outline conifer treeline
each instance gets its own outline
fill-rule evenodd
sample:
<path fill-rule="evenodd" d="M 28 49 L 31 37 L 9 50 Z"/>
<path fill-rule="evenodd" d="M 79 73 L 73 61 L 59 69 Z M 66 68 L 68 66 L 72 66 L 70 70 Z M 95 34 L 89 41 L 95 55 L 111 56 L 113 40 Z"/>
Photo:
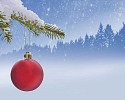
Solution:
<path fill-rule="evenodd" d="M 70 48 L 68 49 L 78 49 L 82 48 L 80 49 L 93 50 L 106 50 L 104 49 L 113 50 L 124 50 L 125 48 L 125 25 L 123 22 L 123 27 L 118 31 L 120 32 L 114 33 L 112 27 L 111 29 L 111 25 L 107 24 L 106 28 L 104 29 L 102 24 L 99 25 L 99 28 L 97 33 L 94 37 L 94 35 L 90 35 L 90 37 L 87 33 L 84 40 L 82 38 L 78 38 L 80 39 L 73 41 L 75 42 L 71 41 L 69 42 L 71 43 L 67 43 L 63 44 L 62 42 L 58 42 L 57 45 L 57 50 L 60 49 L 64 48 L 66 49 Z M 55 47 L 54 49 L 56 49 Z"/>
<path fill-rule="evenodd" d="M 80 37 L 80 38 L 74 41 L 71 40 L 69 43 L 58 42 L 56 46 L 55 45 L 52 51 L 51 50 L 50 46 L 44 46 L 46 47 L 37 46 L 34 42 L 32 45 L 30 49 L 30 52 L 32 52 L 33 56 L 39 59 L 49 59 L 51 60 L 56 58 L 56 61 L 59 57 L 59 60 L 70 59 L 74 58 L 81 59 L 91 58 L 95 57 L 94 58 L 99 56 L 99 58 L 102 57 L 116 57 L 116 58 L 120 57 L 125 57 L 125 25 L 123 22 L 123 27 L 118 31 L 120 32 L 114 33 L 113 30 L 109 24 L 104 29 L 102 24 L 99 25 L 99 27 L 98 31 L 96 35 L 90 35 L 90 37 L 87 33 L 84 39 Z M 20 55 L 19 57 L 21 56 L 25 53 L 25 48 L 24 50 L 23 48 L 18 51 L 13 51 L 12 53 L 8 53 L 7 58 L 13 57 L 17 57 L 19 56 L 16 55 Z M 4 58 L 6 58 L 4 54 L 2 57 L 1 55 L 2 60 Z"/>

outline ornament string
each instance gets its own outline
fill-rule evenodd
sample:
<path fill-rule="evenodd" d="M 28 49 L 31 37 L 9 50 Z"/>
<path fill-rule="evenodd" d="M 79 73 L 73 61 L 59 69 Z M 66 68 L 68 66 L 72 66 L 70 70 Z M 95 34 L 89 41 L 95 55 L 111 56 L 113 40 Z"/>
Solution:
<path fill-rule="evenodd" d="M 30 29 L 29 32 L 29 38 L 28 36 L 29 40 L 29 43 L 28 50 L 30 50 L 30 46 L 31 44 L 30 39 L 31 41 L 30 36 Z"/>
<path fill-rule="evenodd" d="M 26 31 L 25 25 L 24 27 L 24 49 L 25 47 L 26 51 L 29 51 L 30 50 L 31 40 L 30 34 L 30 30 L 27 31 L 29 31 L 28 34 L 28 42 L 30 43 L 27 44 Z"/>
<path fill-rule="evenodd" d="M 26 44 L 26 36 L 25 25 L 24 27 L 24 47 L 27 51 Z"/>

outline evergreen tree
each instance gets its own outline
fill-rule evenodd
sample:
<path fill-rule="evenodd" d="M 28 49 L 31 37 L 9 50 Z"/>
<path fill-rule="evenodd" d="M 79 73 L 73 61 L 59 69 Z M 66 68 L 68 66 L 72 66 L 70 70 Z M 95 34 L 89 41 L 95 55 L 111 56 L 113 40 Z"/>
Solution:
<path fill-rule="evenodd" d="M 86 33 L 84 44 L 84 48 L 87 48 L 87 50 L 90 46 L 89 37 Z"/>
<path fill-rule="evenodd" d="M 112 26 L 108 24 L 106 27 L 105 31 L 104 34 L 105 32 L 106 44 L 105 42 L 106 47 L 111 47 L 113 45 L 114 39 L 114 35 L 113 31 L 111 27 Z"/>
<path fill-rule="evenodd" d="M 90 49 L 94 49 L 94 45 L 95 39 L 93 35 L 91 35 L 89 41 L 90 45 L 89 43 L 90 47 L 89 45 Z"/>
<path fill-rule="evenodd" d="M 120 42 L 120 46 L 123 48 L 125 48 L 125 24 L 123 22 L 123 27 L 119 32 L 120 41 L 118 42 Z"/>
<path fill-rule="evenodd" d="M 103 25 L 101 24 L 100 24 L 96 37 L 96 39 L 94 45 L 97 49 L 105 48 L 106 47 L 105 43 L 106 45 L 106 41 L 105 34 L 103 29 Z"/>
<path fill-rule="evenodd" d="M 114 37 L 114 41 L 113 46 L 114 49 L 121 49 L 122 48 L 121 45 L 121 39 L 118 32 L 117 33 Z"/>
<path fill-rule="evenodd" d="M 77 42 L 77 48 L 82 49 L 83 47 L 83 39 L 80 37 Z"/>
<path fill-rule="evenodd" d="M 72 39 L 70 42 L 70 50 L 72 50 L 76 47 L 74 47 L 74 43 Z"/>

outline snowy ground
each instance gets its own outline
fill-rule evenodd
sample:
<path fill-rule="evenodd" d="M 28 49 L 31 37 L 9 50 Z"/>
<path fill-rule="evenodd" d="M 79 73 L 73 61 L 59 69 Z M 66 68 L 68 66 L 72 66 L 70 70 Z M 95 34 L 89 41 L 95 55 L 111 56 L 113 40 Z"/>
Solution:
<path fill-rule="evenodd" d="M 125 90 L 125 61 L 123 60 L 97 60 L 93 61 L 81 61 L 81 63 L 75 62 L 71 62 L 55 63 L 57 62 L 50 63 L 44 62 L 43 67 L 45 74 L 44 80 L 41 86 L 36 90 L 32 92 L 23 92 L 15 88 L 11 82 L 10 77 L 10 71 L 13 64 L 7 64 L 7 62 L 2 66 L 0 68 L 0 97 L 4 100 L 9 100 L 7 99 L 14 100 L 27 100 L 25 99 L 32 100 L 124 100 L 125 98 L 125 94 L 124 96 Z"/>

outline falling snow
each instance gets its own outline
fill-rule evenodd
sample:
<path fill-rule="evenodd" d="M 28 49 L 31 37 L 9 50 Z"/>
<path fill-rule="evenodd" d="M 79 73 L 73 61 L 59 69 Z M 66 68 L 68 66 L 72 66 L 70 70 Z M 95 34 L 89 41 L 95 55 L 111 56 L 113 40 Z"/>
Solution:
<path fill-rule="evenodd" d="M 50 10 L 50 8 L 47 8 L 48 13 Z"/>
<path fill-rule="evenodd" d="M 100 23 L 101 22 L 104 26 L 108 24 L 112 25 L 113 30 L 114 32 L 119 31 L 120 28 L 121 30 L 122 24 L 125 20 L 125 9 L 124 4 L 125 6 L 125 0 L 60 0 L 40 0 L 36 2 L 37 1 L 31 0 L 22 0 L 23 3 L 26 8 L 27 6 L 27 9 L 31 9 L 33 12 L 37 13 L 40 18 L 45 20 L 48 23 L 55 24 L 65 31 L 66 35 L 65 39 L 62 41 L 67 42 L 71 41 L 69 40 L 74 40 L 80 37 L 84 37 L 86 33 L 91 34 L 96 34 L 98 27 Z M 42 37 L 36 39 L 36 38 L 33 37 L 32 40 L 33 44 L 34 42 L 38 45 L 42 45 L 43 46 L 49 43 L 50 40 L 43 36 L 40 36 Z M 13 28 L 13 34 L 16 33 L 22 33 L 22 27 L 21 29 L 19 24 L 17 25 L 16 23 L 16 28 Z M 13 46 L 12 46 L 10 50 L 12 50 L 15 46 L 15 48 L 19 48 L 19 46 L 18 44 L 22 44 L 23 43 L 17 43 L 17 46 L 12 43 Z M 55 41 L 52 41 L 51 45 L 54 45 L 57 41 L 58 40 L 53 40 Z M 18 35 L 15 37 L 22 37 L 22 34 L 18 36 Z M 15 38 L 14 37 L 13 41 L 19 40 Z M 7 2 L 6 0 L 2 0 L 2 1 Z M 1 9 L 3 9 L 1 5 L 0 8 Z M 5 47 L 6 46 L 2 47 L 5 48 Z"/>

